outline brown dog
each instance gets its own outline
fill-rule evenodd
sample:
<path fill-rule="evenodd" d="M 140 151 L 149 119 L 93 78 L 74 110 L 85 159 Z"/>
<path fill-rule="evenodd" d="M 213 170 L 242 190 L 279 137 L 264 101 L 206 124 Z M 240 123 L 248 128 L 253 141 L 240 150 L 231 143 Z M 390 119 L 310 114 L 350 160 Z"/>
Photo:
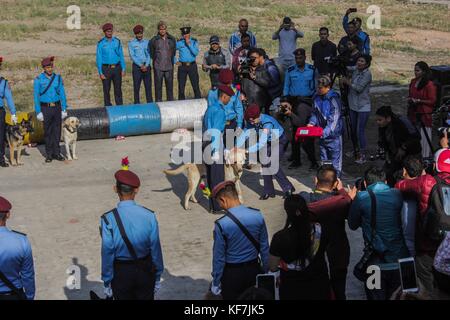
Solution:
<path fill-rule="evenodd" d="M 184 209 L 189 211 L 189 201 L 196 203 L 198 202 L 195 196 L 195 193 L 202 178 L 206 176 L 206 168 L 204 164 L 199 164 L 187 163 L 173 170 L 164 170 L 163 172 L 168 175 L 176 175 L 187 172 L 188 184 L 188 189 L 184 198 Z M 240 201 L 243 202 L 242 191 L 239 182 L 243 172 L 243 165 L 245 162 L 245 150 L 241 149 L 235 149 L 226 156 L 224 168 L 225 180 L 230 180 L 235 182 Z"/>

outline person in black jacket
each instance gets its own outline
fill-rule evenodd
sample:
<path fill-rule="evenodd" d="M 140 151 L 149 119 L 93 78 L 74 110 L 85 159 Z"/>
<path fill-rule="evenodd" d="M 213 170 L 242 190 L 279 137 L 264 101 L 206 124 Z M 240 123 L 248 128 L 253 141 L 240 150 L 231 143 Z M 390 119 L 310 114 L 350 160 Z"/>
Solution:
<path fill-rule="evenodd" d="M 397 115 L 392 112 L 391 106 L 381 106 L 376 112 L 376 121 L 379 128 L 379 138 L 378 145 L 385 150 L 386 158 L 384 169 L 386 173 L 388 183 L 392 188 L 395 184 L 396 180 L 396 176 L 400 177 L 399 171 L 401 171 L 403 166 L 402 165 L 405 158 L 410 155 L 421 157 L 421 139 L 420 134 L 415 127 L 406 116 L 401 116 Z"/>
<path fill-rule="evenodd" d="M 162 83 L 164 78 L 165 82 L 167 99 L 169 101 L 173 101 L 173 85 L 174 63 L 174 59 L 176 51 L 176 39 L 167 32 L 167 26 L 165 22 L 161 21 L 157 24 L 158 34 L 150 40 L 149 45 L 150 56 L 153 61 L 154 78 L 155 86 L 155 97 L 156 102 L 162 101 Z"/>
<path fill-rule="evenodd" d="M 283 127 L 287 127 L 288 136 L 289 136 L 292 148 L 292 155 L 291 153 L 292 162 L 288 168 L 293 169 L 301 166 L 300 146 L 306 153 L 308 158 L 311 163 L 310 170 L 314 170 L 318 168 L 317 160 L 315 156 L 314 139 L 310 138 L 305 139 L 303 142 L 295 141 L 295 134 L 298 127 L 305 127 L 309 122 L 312 110 L 311 103 L 300 98 L 288 96 L 285 96 L 280 98 L 280 109 L 278 116 L 280 123 L 284 123 Z"/>
<path fill-rule="evenodd" d="M 240 65 L 238 70 L 242 79 L 241 82 L 242 90 L 249 105 L 256 104 L 261 107 L 261 112 L 269 114 L 269 108 L 272 102 L 272 100 L 268 90 L 272 82 L 271 77 L 264 65 L 264 51 L 258 48 L 252 48 L 248 53 L 248 57 L 250 64 L 250 68 L 249 72 L 245 72 Z"/>

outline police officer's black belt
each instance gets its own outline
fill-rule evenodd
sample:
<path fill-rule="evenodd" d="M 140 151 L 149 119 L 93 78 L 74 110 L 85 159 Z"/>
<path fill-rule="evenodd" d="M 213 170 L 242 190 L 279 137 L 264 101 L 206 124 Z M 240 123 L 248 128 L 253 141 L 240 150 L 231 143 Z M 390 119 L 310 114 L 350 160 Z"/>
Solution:
<path fill-rule="evenodd" d="M 257 259 L 255 259 L 250 261 L 239 263 L 226 263 L 225 266 L 229 268 L 239 268 L 245 266 L 257 265 L 259 264 L 259 260 Z"/>
<path fill-rule="evenodd" d="M 2 271 L 0 271 L 0 279 L 8 288 L 12 290 L 12 292 L 0 293 L 0 295 L 12 295 L 14 294 L 18 296 L 20 298 L 18 299 L 26 300 L 26 297 L 22 289 L 20 289 L 16 288 L 12 282 L 6 277 Z"/>
<path fill-rule="evenodd" d="M 56 101 L 58 102 L 46 103 L 41 103 L 41 107 L 56 107 L 61 105 L 60 101 Z"/>
<path fill-rule="evenodd" d="M 114 68 L 120 64 L 118 63 L 114 64 L 103 64 L 103 66 L 110 68 Z"/>
<path fill-rule="evenodd" d="M 122 260 L 116 259 L 114 260 L 114 264 L 136 264 L 136 261 L 145 262 L 149 262 L 151 258 L 151 255 L 148 255 L 142 258 L 138 258 L 137 260 Z"/>
<path fill-rule="evenodd" d="M 184 66 L 189 66 L 193 64 L 195 64 L 195 62 L 182 62 L 180 63 Z"/>
<path fill-rule="evenodd" d="M 258 242 L 245 227 L 230 211 L 226 210 L 226 211 L 225 215 L 233 221 L 241 230 L 248 239 L 251 242 L 258 252 L 259 254 L 260 250 L 260 245 Z"/>

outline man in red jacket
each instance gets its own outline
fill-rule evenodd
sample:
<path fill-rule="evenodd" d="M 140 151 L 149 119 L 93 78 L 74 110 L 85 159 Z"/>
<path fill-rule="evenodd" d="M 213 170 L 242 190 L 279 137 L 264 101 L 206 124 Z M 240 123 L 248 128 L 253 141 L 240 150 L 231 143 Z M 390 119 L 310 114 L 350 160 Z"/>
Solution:
<path fill-rule="evenodd" d="M 329 244 L 326 249 L 330 273 L 331 285 L 335 296 L 337 300 L 346 300 L 346 279 L 350 256 L 350 249 L 345 227 L 345 221 L 347 217 L 351 202 L 356 196 L 356 188 L 351 189 L 349 193 L 344 190 L 340 181 L 337 177 L 336 171 L 332 165 L 323 165 L 318 170 L 316 177 L 316 188 L 312 193 L 302 192 L 300 194 L 308 204 L 311 215 L 311 219 L 322 224 L 324 229 L 324 233 L 329 239 Z"/>
<path fill-rule="evenodd" d="M 423 222 L 428 211 L 430 204 L 438 210 L 442 210 L 442 204 L 430 201 L 430 197 L 433 189 L 436 183 L 436 179 L 432 176 L 428 174 L 423 170 L 419 176 L 415 177 L 411 177 L 409 173 L 411 173 L 409 161 L 413 161 L 411 159 L 405 163 L 404 174 L 405 179 L 398 182 L 395 187 L 401 191 L 405 195 L 415 197 L 418 202 L 418 207 L 419 215 L 416 220 L 416 234 L 415 238 L 416 248 L 416 265 L 418 278 L 420 279 L 428 293 L 432 294 L 434 290 L 433 263 L 435 254 L 440 242 L 433 240 L 426 236 L 423 226 Z M 436 154 L 436 159 L 435 169 L 437 172 L 437 177 L 450 184 L 450 150 L 441 149 Z M 421 162 L 420 158 L 415 160 Z"/>

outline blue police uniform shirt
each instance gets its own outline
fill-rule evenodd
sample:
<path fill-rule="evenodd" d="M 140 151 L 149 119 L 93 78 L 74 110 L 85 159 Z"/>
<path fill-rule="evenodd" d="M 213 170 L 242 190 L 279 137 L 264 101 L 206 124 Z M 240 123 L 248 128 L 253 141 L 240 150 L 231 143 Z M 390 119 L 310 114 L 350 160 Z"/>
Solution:
<path fill-rule="evenodd" d="M 309 97 L 314 95 L 316 83 L 315 82 L 315 69 L 313 65 L 306 63 L 304 69 L 302 70 L 296 65 L 289 67 L 285 75 L 285 79 L 283 93 L 284 96 L 298 96 Z"/>
<path fill-rule="evenodd" d="M 212 274 L 214 286 L 220 286 L 224 268 L 226 263 L 230 263 L 234 264 L 248 262 L 258 258 L 258 253 L 255 247 L 236 224 L 229 217 L 225 216 L 216 221 L 214 232 L 213 259 L 213 267 Z M 260 211 L 240 205 L 229 209 L 232 214 L 247 228 L 250 233 L 260 245 L 260 255 L 264 271 L 267 272 L 268 270 L 269 244 L 267 230 L 264 218 Z"/>
<path fill-rule="evenodd" d="M 147 67 L 151 65 L 151 59 L 150 54 L 148 48 L 149 44 L 149 40 L 144 39 L 140 40 L 139 40 L 135 38 L 128 43 L 128 48 L 131 59 L 136 65 L 141 66 L 143 65 Z"/>
<path fill-rule="evenodd" d="M 250 146 L 248 150 L 250 153 L 255 152 L 259 150 L 265 146 L 269 142 L 274 141 L 279 138 L 284 134 L 284 130 L 277 120 L 270 116 L 265 114 L 260 114 L 260 122 L 256 124 L 252 124 L 248 121 L 246 121 L 244 132 L 238 137 L 237 144 L 238 149 L 243 146 L 245 142 L 250 136 L 253 132 L 257 134 L 258 138 L 258 142 Z M 250 138 L 250 144 L 252 141 Z"/>
<path fill-rule="evenodd" d="M 240 99 L 240 93 L 233 84 L 232 88 L 235 94 L 235 95 L 231 97 L 230 101 L 225 107 L 226 121 L 236 120 L 237 124 L 237 127 L 242 128 L 244 117 L 244 112 L 242 103 Z M 208 105 L 212 105 L 214 103 L 218 102 L 218 89 L 211 89 L 208 93 L 207 102 L 208 100 Z"/>
<path fill-rule="evenodd" d="M 117 209 L 126 233 L 136 252 L 138 258 L 143 258 L 151 254 L 153 264 L 156 269 L 156 281 L 159 281 L 164 269 L 162 252 L 160 243 L 158 223 L 154 213 L 151 211 L 139 205 L 133 200 L 119 202 Z M 114 276 L 114 260 L 133 260 L 121 235 L 116 221 L 112 212 L 109 212 L 101 217 L 101 226 L 102 246 L 101 250 L 102 262 L 102 280 L 106 286 L 110 284 Z"/>
<path fill-rule="evenodd" d="M 9 230 L 8 228 L 3 226 L 4 227 L 0 227 L 0 269 L 6 277 L 15 287 L 19 289 L 23 288 L 25 292 L 27 299 L 31 300 L 34 299 L 35 293 L 35 276 L 31 246 L 27 237 L 23 234 Z M 0 279 L 0 293 L 10 292 L 11 291 Z"/>
<path fill-rule="evenodd" d="M 4 108 L 5 107 L 4 100 L 6 100 L 6 103 L 12 115 L 16 114 L 16 110 L 10 86 L 7 80 L 3 78 L 0 82 L 0 108 Z"/>
<path fill-rule="evenodd" d="M 121 41 L 117 37 L 112 37 L 110 41 L 105 37 L 99 41 L 97 45 L 96 62 L 99 75 L 103 75 L 102 66 L 103 64 L 114 65 L 120 63 L 122 70 L 125 71 L 126 67 Z"/>
<path fill-rule="evenodd" d="M 196 57 L 199 53 L 199 48 L 198 41 L 194 38 L 190 38 L 190 43 L 189 47 L 183 37 L 183 39 L 178 40 L 176 44 L 176 48 L 179 52 L 179 54 L 178 61 L 184 63 L 191 63 L 196 61 Z"/>
<path fill-rule="evenodd" d="M 221 134 L 225 131 L 226 117 L 225 108 L 221 102 L 218 99 L 208 106 L 203 119 L 203 133 L 210 129 L 209 133 L 211 136 L 211 149 L 212 153 L 220 151 L 221 139 Z"/>
<path fill-rule="evenodd" d="M 34 99 L 36 115 L 41 112 L 41 103 L 54 103 L 60 101 L 61 103 L 62 110 L 65 111 L 67 107 L 67 104 L 65 90 L 63 82 L 61 75 L 54 73 L 50 77 L 44 72 L 34 79 Z M 52 77 L 55 77 L 48 90 L 43 94 L 50 82 Z"/>

